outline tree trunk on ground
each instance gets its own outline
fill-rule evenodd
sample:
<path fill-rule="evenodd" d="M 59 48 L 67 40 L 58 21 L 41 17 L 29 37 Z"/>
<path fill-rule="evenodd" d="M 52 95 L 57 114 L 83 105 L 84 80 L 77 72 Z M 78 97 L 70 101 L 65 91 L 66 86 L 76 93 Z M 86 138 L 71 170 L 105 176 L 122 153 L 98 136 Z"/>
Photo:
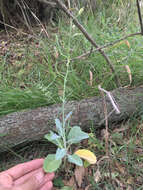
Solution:
<path fill-rule="evenodd" d="M 40 139 L 43 138 L 44 134 L 48 133 L 50 129 L 54 131 L 55 127 L 54 119 L 57 118 L 62 119 L 62 104 L 57 104 L 48 107 L 44 107 L 22 112 L 18 112 L 7 115 L 0 118 L 0 133 L 7 134 L 0 138 L 0 152 L 4 150 L 4 145 L 11 147 L 22 143 Z M 76 125 L 80 126 L 84 131 L 89 131 L 91 126 L 96 129 L 101 127 L 100 126 L 104 124 L 104 118 L 103 105 L 102 98 L 98 97 L 94 97 L 89 99 L 79 101 L 73 101 L 66 103 L 65 108 L 65 115 L 71 111 L 73 112 L 70 122 L 71 126 Z M 112 94 L 116 101 L 118 105 L 121 112 L 120 114 L 116 114 L 115 111 L 108 117 L 109 122 L 118 122 L 128 118 L 134 113 L 142 114 L 143 110 L 143 86 L 138 88 L 130 89 L 126 89 L 122 88 L 114 90 Z M 107 96 L 106 101 L 108 112 L 109 113 L 114 110 Z"/>

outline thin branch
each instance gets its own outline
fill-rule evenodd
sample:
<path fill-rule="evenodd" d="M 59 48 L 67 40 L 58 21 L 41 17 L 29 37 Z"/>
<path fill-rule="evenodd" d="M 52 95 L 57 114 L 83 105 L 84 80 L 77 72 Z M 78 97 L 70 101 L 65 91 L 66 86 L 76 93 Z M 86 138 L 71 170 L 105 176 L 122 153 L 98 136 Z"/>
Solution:
<path fill-rule="evenodd" d="M 122 112 L 120 112 L 118 104 L 117 104 L 115 99 L 111 93 L 111 92 L 104 90 L 106 89 L 101 88 L 100 84 L 99 86 L 98 84 L 98 89 L 102 92 L 106 93 L 114 109 L 107 115 L 107 118 L 109 118 L 111 114 L 112 114 L 115 110 L 116 114 L 120 114 Z M 100 125 L 103 124 L 104 120 L 106 123 L 106 118 L 102 120 L 101 119 Z"/>
<path fill-rule="evenodd" d="M 106 101 L 104 93 L 103 89 L 104 90 L 103 88 L 102 90 L 99 84 L 98 89 L 100 90 L 102 98 L 103 98 L 103 107 L 105 119 L 105 123 L 106 131 L 104 136 L 105 140 L 105 144 L 106 156 L 110 157 L 109 156 L 109 139 L 108 124 L 108 115 Z"/>
<path fill-rule="evenodd" d="M 100 84 L 98 87 L 98 88 L 101 92 L 102 91 L 107 94 L 108 97 L 111 103 L 114 108 L 114 109 L 116 112 L 116 114 L 120 114 L 121 113 L 119 109 L 119 107 L 111 93 L 111 92 L 104 90 L 106 89 L 101 88 Z"/>
<path fill-rule="evenodd" d="M 143 36 L 143 24 L 142 20 L 141 11 L 140 7 L 139 0 L 136 0 L 138 13 L 139 20 L 141 29 L 141 33 Z"/>
<path fill-rule="evenodd" d="M 111 46 L 115 45 L 116 43 L 120 43 L 119 42 L 124 40 L 130 37 L 132 37 L 136 35 L 140 35 L 143 33 L 139 32 L 136 32 L 138 33 L 133 33 L 128 35 L 116 40 L 113 42 L 109 43 L 94 50 L 92 51 L 97 51 L 101 49 L 104 49 Z"/>
<path fill-rule="evenodd" d="M 77 27 L 83 34 L 86 38 L 95 48 L 99 48 L 99 47 L 96 43 L 88 33 L 85 29 L 78 21 L 71 13 L 66 7 L 60 0 L 55 0 L 61 9 L 66 13 L 68 17 L 72 18 L 72 19 L 74 23 Z M 110 68 L 112 72 L 113 74 L 114 72 L 115 79 L 117 83 L 118 87 L 120 83 L 117 75 L 115 71 L 115 69 L 110 60 L 103 50 L 100 49 L 98 50 L 105 59 Z"/>
<path fill-rule="evenodd" d="M 124 37 L 114 41 L 114 42 L 109 43 L 105 45 L 95 49 L 93 49 L 91 53 L 91 50 L 90 50 L 85 53 L 74 58 L 70 59 L 70 61 L 74 61 L 80 59 L 81 59 L 87 56 L 90 56 L 90 54 L 97 51 L 101 49 L 104 49 L 111 46 L 115 45 L 116 43 L 120 43 L 119 42 L 124 40 L 130 37 L 137 35 L 141 35 L 143 33 L 139 32 L 137 33 L 133 33 L 126 36 L 124 36 Z M 60 62 L 61 63 L 65 62 L 67 60 Z"/>
<path fill-rule="evenodd" d="M 110 159 L 111 161 L 110 157 L 109 150 L 109 136 L 108 123 L 109 125 L 108 120 L 108 113 L 106 101 L 105 97 L 104 92 L 111 98 L 110 101 L 112 100 L 111 96 L 110 96 L 109 92 L 108 92 L 102 88 L 101 87 L 99 84 L 98 89 L 100 90 L 103 100 L 103 105 L 105 120 L 105 127 L 106 127 L 104 136 L 105 140 L 105 144 L 106 156 L 109 157 L 108 162 L 109 174 L 111 183 L 112 183 L 111 168 Z"/>

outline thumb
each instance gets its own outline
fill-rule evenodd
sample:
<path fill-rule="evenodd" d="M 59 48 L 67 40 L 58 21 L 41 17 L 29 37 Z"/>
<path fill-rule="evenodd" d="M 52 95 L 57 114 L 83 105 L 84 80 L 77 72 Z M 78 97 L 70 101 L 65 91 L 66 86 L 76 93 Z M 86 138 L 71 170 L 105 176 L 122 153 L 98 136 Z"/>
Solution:
<path fill-rule="evenodd" d="M 44 173 L 41 171 L 40 171 L 33 176 L 27 180 L 22 184 L 17 186 L 17 189 L 24 190 L 38 190 L 43 182 L 44 180 Z"/>

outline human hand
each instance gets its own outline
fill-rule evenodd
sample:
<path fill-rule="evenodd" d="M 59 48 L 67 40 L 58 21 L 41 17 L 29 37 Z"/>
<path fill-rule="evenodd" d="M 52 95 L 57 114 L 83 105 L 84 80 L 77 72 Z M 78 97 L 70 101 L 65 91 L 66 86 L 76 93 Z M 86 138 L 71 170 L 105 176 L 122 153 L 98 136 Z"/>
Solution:
<path fill-rule="evenodd" d="M 53 177 L 54 179 L 54 173 L 51 173 L 45 174 L 42 168 L 44 159 L 35 159 L 37 160 L 30 161 L 25 163 L 19 164 L 7 170 L 0 173 L 0 190 L 51 190 L 53 185 L 52 182 Z"/>

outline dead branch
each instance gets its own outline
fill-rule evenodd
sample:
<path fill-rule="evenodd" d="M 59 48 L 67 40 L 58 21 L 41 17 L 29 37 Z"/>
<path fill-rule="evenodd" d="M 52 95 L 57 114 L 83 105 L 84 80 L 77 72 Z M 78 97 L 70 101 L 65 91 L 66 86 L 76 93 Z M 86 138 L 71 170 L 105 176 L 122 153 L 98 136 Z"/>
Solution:
<path fill-rule="evenodd" d="M 125 36 L 121 38 L 116 40 L 113 42 L 111 42 L 105 45 L 95 49 L 93 49 L 91 53 L 91 50 L 90 50 L 83 54 L 78 56 L 71 59 L 70 60 L 70 61 L 74 61 L 80 59 L 81 59 L 87 56 L 90 56 L 90 54 L 95 52 L 101 49 L 105 49 L 106 48 L 114 45 L 120 42 L 121 41 L 122 41 L 130 37 L 132 37 L 138 35 L 142 35 L 142 33 L 140 32 L 136 32 L 138 33 L 133 33 Z M 60 62 L 60 64 L 66 62 L 67 60 Z"/>

